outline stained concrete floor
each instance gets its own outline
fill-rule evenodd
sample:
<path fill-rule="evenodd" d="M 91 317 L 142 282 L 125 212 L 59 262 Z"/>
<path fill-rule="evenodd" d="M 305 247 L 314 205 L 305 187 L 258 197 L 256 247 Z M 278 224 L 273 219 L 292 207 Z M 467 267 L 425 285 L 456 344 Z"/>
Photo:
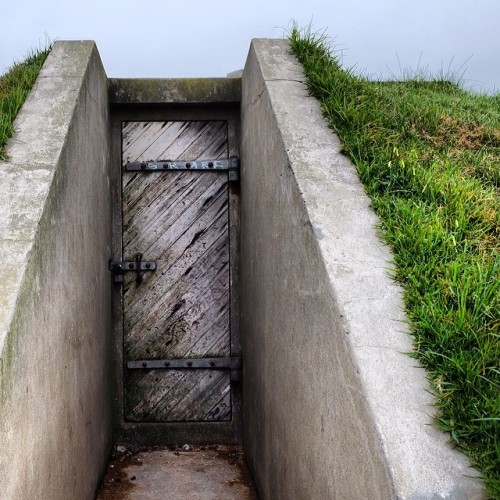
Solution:
<path fill-rule="evenodd" d="M 124 447 L 118 446 L 109 465 L 100 491 L 96 500 L 173 500 L 182 499 L 219 500 L 258 500 L 246 465 L 242 447 L 221 445 L 196 447 L 185 445 L 179 449 L 160 448 L 132 451 Z"/>

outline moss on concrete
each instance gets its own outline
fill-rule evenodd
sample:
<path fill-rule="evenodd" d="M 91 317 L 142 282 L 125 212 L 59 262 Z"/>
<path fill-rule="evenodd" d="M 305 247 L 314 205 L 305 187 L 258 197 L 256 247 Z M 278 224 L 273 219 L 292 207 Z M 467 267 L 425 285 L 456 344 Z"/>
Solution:
<path fill-rule="evenodd" d="M 184 78 L 180 79 L 109 79 L 109 96 L 111 104 L 154 104 L 177 103 L 187 104 L 192 103 L 198 103 L 202 104 L 239 102 L 241 98 L 241 79 L 237 78 Z"/>

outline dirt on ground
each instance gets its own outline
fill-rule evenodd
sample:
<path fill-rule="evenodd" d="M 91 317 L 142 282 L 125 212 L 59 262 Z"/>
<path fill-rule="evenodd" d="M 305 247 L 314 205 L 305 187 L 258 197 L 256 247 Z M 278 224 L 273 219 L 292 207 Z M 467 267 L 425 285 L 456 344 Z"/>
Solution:
<path fill-rule="evenodd" d="M 180 499 L 221 500 L 258 500 L 246 463 L 243 449 L 239 446 L 214 445 L 206 446 L 191 446 L 186 444 L 181 447 L 171 448 L 151 448 L 133 449 L 122 446 L 117 446 L 110 462 L 96 500 L 173 500 Z"/>

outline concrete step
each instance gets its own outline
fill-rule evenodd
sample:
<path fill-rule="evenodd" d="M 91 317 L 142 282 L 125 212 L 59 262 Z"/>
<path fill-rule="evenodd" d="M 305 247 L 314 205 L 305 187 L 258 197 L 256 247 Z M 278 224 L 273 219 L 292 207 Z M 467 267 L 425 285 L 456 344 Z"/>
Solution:
<path fill-rule="evenodd" d="M 108 466 L 97 500 L 175 500 L 179 499 L 228 500 L 257 500 L 257 496 L 247 468 L 242 448 L 238 446 L 225 446 L 219 445 L 195 447 L 185 445 L 178 448 L 150 448 L 138 450 L 131 450 L 122 446 L 118 446 Z"/>

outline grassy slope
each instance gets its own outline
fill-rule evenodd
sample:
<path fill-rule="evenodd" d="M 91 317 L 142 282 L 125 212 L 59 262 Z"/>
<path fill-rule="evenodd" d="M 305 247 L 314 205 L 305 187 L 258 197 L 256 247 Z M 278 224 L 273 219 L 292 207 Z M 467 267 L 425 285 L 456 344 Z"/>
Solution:
<path fill-rule="evenodd" d="M 490 495 L 500 499 L 500 154 L 500 96 L 473 95 L 446 81 L 370 82 L 341 69 L 324 39 L 293 31 L 290 36 L 291 48 L 304 66 L 310 91 L 320 102 L 330 126 L 341 138 L 345 153 L 356 166 L 374 207 L 380 217 L 383 234 L 392 247 L 397 268 L 395 279 L 404 287 L 407 310 L 414 336 L 415 354 L 426 367 L 438 399 L 437 418 L 442 428 L 450 432 L 451 439 L 470 456 L 472 462 L 481 469 Z"/>
<path fill-rule="evenodd" d="M 14 131 L 13 126 L 13 122 L 20 108 L 24 102 L 32 87 L 47 56 L 51 47 L 31 53 L 23 62 L 14 65 L 8 70 L 6 74 L 0 77 L 0 159 L 5 160 L 5 148 L 7 141 L 12 135 Z"/>

